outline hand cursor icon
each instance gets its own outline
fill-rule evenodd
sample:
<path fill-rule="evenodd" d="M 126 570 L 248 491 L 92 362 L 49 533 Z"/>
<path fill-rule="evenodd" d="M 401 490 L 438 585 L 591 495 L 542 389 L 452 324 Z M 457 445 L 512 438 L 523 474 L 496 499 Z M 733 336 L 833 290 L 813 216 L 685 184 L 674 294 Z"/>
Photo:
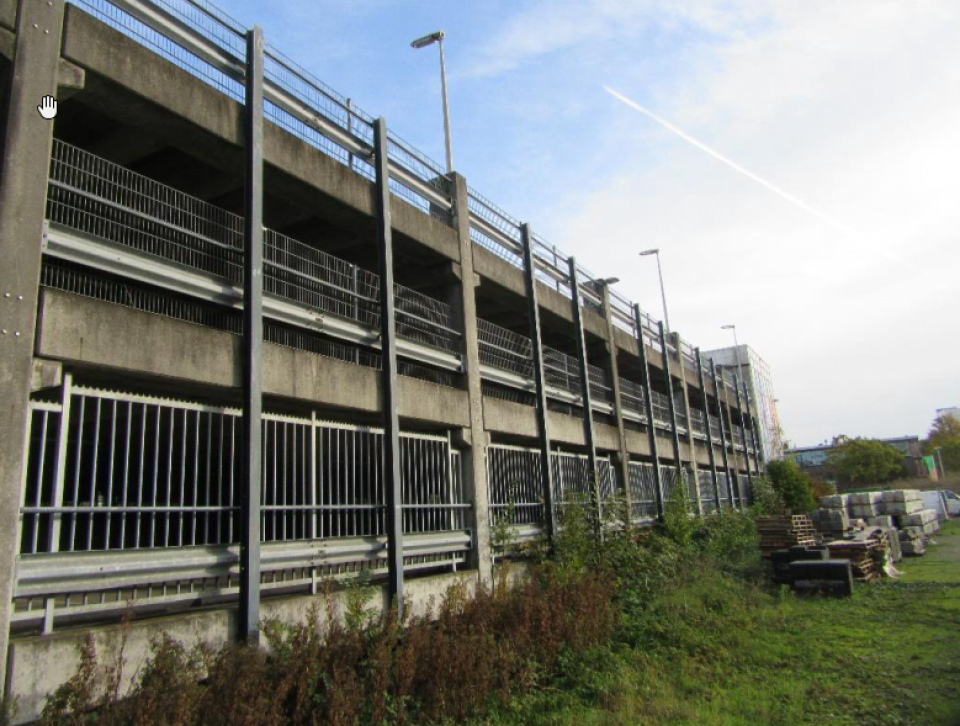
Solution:
<path fill-rule="evenodd" d="M 42 98 L 41 104 L 37 107 L 40 114 L 44 119 L 52 119 L 56 116 L 57 110 L 57 102 L 53 96 L 47 95 Z"/>

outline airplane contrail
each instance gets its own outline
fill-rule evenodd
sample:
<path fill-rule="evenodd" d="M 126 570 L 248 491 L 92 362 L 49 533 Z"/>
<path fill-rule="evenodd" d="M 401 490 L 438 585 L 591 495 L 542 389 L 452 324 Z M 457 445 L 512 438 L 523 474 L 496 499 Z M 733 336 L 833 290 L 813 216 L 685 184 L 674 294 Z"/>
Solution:
<path fill-rule="evenodd" d="M 665 128 L 699 149 L 729 166 L 738 172 L 778 195 L 813 216 L 829 224 L 847 235 L 859 240 L 862 236 L 857 232 L 811 206 L 798 198 L 736 163 L 649 110 L 618 92 L 604 85 L 604 90 L 625 104 L 650 118 Z"/>

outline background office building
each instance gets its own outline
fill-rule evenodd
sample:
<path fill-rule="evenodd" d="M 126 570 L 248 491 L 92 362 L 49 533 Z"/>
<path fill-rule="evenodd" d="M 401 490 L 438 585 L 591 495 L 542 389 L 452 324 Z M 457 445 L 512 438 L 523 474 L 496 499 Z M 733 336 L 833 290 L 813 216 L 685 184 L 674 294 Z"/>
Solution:
<path fill-rule="evenodd" d="M 736 347 L 732 346 L 703 352 L 702 355 L 727 368 L 736 368 L 739 361 L 750 397 L 751 413 L 758 423 L 762 456 L 765 461 L 780 459 L 784 456 L 783 432 L 781 428 L 771 370 L 767 363 L 746 343 Z"/>

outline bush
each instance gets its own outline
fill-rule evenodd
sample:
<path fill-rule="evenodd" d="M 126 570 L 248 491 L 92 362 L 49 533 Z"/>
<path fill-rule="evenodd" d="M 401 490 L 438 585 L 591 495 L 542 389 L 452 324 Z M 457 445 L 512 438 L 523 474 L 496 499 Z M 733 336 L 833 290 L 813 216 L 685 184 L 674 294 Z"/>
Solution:
<path fill-rule="evenodd" d="M 767 466 L 767 475 L 773 488 L 782 499 L 787 510 L 795 514 L 806 513 L 817 507 L 811 489 L 809 476 L 801 471 L 797 463 L 791 460 L 770 461 Z"/>
<path fill-rule="evenodd" d="M 199 646 L 190 652 L 169 637 L 158 640 L 129 697 L 121 702 L 114 697 L 112 677 L 104 679 L 92 638 L 83 644 L 79 671 L 51 697 L 43 713 L 42 726 L 78 726 L 85 724 L 144 726 L 238 725 L 242 726 L 400 724 L 461 720 L 483 713 L 491 704 L 506 703 L 516 693 L 557 675 L 560 663 L 610 639 L 618 620 L 614 597 L 614 579 L 608 570 L 570 570 L 557 566 L 543 566 L 534 576 L 510 590 L 482 591 L 470 599 L 463 584 L 451 587 L 438 605 L 400 625 L 394 610 L 380 617 L 358 617 L 344 624 L 334 618 L 322 629 L 315 611 L 308 622 L 291 627 L 274 621 L 263 624 L 270 650 L 231 645 L 214 652 Z"/>
<path fill-rule="evenodd" d="M 876 484 L 890 481 L 902 475 L 904 455 L 891 445 L 878 440 L 858 438 L 846 440 L 830 452 L 828 461 L 834 471 L 838 481 L 861 484 Z"/>

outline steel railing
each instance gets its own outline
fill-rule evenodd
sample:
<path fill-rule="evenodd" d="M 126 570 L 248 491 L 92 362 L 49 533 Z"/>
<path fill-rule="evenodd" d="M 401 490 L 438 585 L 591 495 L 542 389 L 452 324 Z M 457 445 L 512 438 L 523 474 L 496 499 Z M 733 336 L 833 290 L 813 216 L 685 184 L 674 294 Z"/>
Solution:
<path fill-rule="evenodd" d="M 226 280 L 236 286 L 242 282 L 243 218 L 56 139 L 52 151 L 48 189 L 47 218 L 51 223 Z M 375 329 L 379 326 L 379 276 L 292 238 L 269 229 L 264 232 L 264 291 L 268 294 Z M 398 337 L 452 353 L 459 353 L 460 337 L 449 305 L 398 284 L 394 287 Z"/>

